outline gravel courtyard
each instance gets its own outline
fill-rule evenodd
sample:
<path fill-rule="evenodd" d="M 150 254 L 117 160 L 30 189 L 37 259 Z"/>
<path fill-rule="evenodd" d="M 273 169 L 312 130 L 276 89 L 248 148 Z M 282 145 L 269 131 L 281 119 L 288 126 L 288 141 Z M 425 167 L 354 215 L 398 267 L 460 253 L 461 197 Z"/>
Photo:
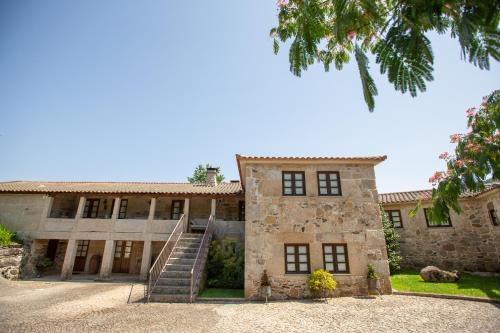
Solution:
<path fill-rule="evenodd" d="M 142 284 L 78 282 L 56 282 L 26 281 L 12 282 L 0 279 L 0 332 L 80 332 L 84 331 L 159 332 L 297 332 L 311 331 L 326 332 L 403 332 L 500 332 L 500 306 L 486 303 L 401 296 L 385 296 L 374 299 L 352 298 L 339 298 L 323 303 L 305 301 L 271 303 L 267 305 L 257 303 L 235 304 L 145 304 L 141 302 L 143 288 Z"/>

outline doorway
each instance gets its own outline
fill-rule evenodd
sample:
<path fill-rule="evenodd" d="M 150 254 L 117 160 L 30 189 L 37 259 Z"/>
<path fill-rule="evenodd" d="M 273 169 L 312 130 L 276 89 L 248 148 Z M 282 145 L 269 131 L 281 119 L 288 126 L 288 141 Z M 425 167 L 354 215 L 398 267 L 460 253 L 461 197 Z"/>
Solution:
<path fill-rule="evenodd" d="M 74 264 L 73 272 L 82 272 L 85 270 L 86 258 L 87 257 L 90 240 L 79 240 L 77 244 L 77 251 L 75 259 Z"/>
<path fill-rule="evenodd" d="M 116 241 L 112 273 L 129 273 L 131 255 L 133 242 L 131 241 Z"/>

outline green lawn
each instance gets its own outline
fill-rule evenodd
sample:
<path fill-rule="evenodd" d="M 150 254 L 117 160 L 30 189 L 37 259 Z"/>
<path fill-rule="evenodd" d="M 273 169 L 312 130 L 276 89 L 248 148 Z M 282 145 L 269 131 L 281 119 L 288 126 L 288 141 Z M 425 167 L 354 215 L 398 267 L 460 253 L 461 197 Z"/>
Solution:
<path fill-rule="evenodd" d="M 240 289 L 225 289 L 209 288 L 204 290 L 200 293 L 199 297 L 210 298 L 244 298 L 244 290 Z"/>
<path fill-rule="evenodd" d="M 398 291 L 433 293 L 440 294 L 461 295 L 496 299 L 500 299 L 500 277 L 483 277 L 467 274 L 463 274 L 458 282 L 448 283 L 442 283 L 424 282 L 421 278 L 418 271 L 403 271 L 399 273 L 391 276 L 392 288 Z"/>

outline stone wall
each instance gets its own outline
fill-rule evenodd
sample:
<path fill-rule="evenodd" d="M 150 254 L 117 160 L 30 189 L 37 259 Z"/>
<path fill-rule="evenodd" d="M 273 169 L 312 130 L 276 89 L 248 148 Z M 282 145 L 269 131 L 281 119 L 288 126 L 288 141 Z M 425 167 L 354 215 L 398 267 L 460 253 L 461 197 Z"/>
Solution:
<path fill-rule="evenodd" d="M 322 245 L 326 243 L 345 243 L 348 247 L 350 274 L 333 274 L 338 283 L 335 295 L 362 295 L 367 293 L 367 264 L 372 262 L 381 278 L 382 292 L 390 293 L 391 289 L 384 236 L 377 201 L 377 193 L 373 165 L 355 164 L 323 164 L 319 165 L 305 164 L 264 164 L 252 163 L 245 167 L 246 180 L 245 265 L 245 297 L 258 298 L 261 274 L 266 269 L 270 277 L 274 299 L 309 297 L 309 293 L 306 282 L 310 274 L 285 274 L 284 243 L 309 243 L 311 271 L 324 267 Z M 331 196 L 323 197 L 318 196 L 316 171 L 340 171 L 342 196 L 336 197 Z M 282 196 L 282 170 L 297 171 L 305 171 L 307 196 Z"/>
<path fill-rule="evenodd" d="M 13 245 L 9 246 L 4 246 L 0 247 L 0 276 L 7 279 L 12 280 L 18 279 L 20 277 L 21 269 L 21 265 L 24 251 L 21 245 Z"/>
<path fill-rule="evenodd" d="M 500 213 L 500 190 L 495 192 L 485 193 L 478 198 L 462 200 L 460 202 L 463 212 L 459 215 L 451 213 L 452 227 L 427 227 L 423 209 L 419 210 L 415 218 L 411 219 L 407 215 L 415 207 L 416 203 L 397 204 L 385 205 L 385 210 L 401 210 L 403 222 L 403 228 L 396 228 L 401 237 L 400 242 L 403 259 L 402 267 L 420 269 L 428 265 L 433 265 L 448 270 L 471 271 L 500 272 L 500 226 L 494 226 L 490 219 L 487 205 L 494 205 L 496 211 Z M 429 206 L 428 202 L 424 203 L 423 207 Z"/>

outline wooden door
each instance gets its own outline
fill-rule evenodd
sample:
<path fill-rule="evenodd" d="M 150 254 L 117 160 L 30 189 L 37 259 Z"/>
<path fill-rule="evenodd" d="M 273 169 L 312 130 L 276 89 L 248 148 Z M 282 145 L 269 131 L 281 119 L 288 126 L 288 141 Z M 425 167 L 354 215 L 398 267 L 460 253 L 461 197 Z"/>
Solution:
<path fill-rule="evenodd" d="M 129 273 L 130 261 L 132 249 L 132 241 L 116 241 L 114 257 L 112 273 Z"/>
<path fill-rule="evenodd" d="M 79 240 L 77 244 L 77 251 L 74 264 L 73 271 L 76 272 L 82 272 L 85 270 L 86 256 L 87 258 L 88 249 L 90 241 L 88 240 Z"/>

